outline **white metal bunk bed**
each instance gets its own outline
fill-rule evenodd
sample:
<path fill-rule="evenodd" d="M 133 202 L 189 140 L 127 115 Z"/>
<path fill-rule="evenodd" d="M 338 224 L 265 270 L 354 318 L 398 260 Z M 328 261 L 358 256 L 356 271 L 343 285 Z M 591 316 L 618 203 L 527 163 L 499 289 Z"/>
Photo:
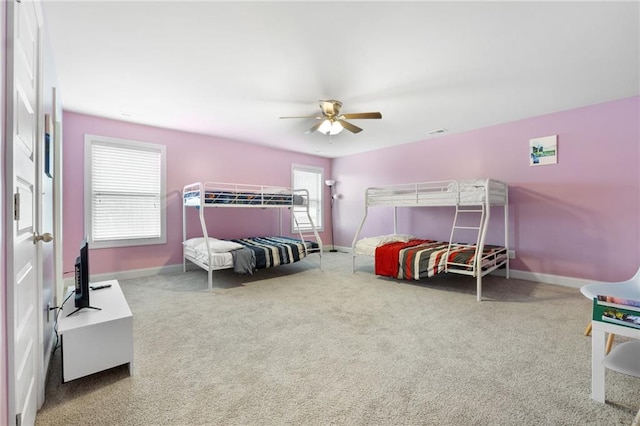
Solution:
<path fill-rule="evenodd" d="M 358 255 L 373 256 L 376 249 L 372 244 L 381 246 L 390 242 L 408 242 L 416 237 L 398 235 L 397 230 L 397 207 L 417 207 L 450 206 L 455 207 L 455 215 L 449 241 L 441 243 L 438 261 L 435 269 L 430 269 L 430 273 L 449 272 L 474 276 L 477 280 L 477 300 L 480 301 L 482 296 L 482 277 L 502 266 L 506 267 L 506 277 L 509 278 L 508 217 L 508 187 L 506 183 L 492 179 L 475 179 L 471 180 L 454 180 L 393 185 L 367 188 L 365 195 L 365 213 L 352 243 L 353 273 L 356 269 L 356 259 Z M 360 239 L 360 234 L 367 217 L 369 207 L 393 206 L 394 234 L 377 239 L 373 238 Z M 502 206 L 504 210 L 504 246 L 488 248 L 485 244 L 492 206 Z M 465 230 L 477 231 L 476 244 L 470 243 L 461 244 L 454 242 L 456 235 Z M 457 253 L 464 251 L 468 253 L 467 261 L 462 262 L 456 258 Z M 472 226 L 468 225 L 469 217 L 479 217 L 479 223 Z M 414 279 L 421 279 L 421 274 L 413 274 Z"/>
<path fill-rule="evenodd" d="M 237 253 L 231 253 L 242 245 L 253 249 L 259 245 L 266 254 L 265 267 L 275 266 L 300 260 L 312 252 L 318 252 L 320 257 L 320 267 L 322 271 L 322 242 L 309 212 L 309 198 L 308 191 L 304 189 L 299 190 L 283 187 L 211 182 L 196 182 L 183 187 L 183 272 L 186 272 L 187 260 L 208 271 L 208 289 L 212 290 L 212 271 L 233 268 Z M 248 239 L 225 241 L 209 237 L 204 215 L 204 209 L 209 207 L 220 208 L 246 208 L 279 209 L 279 235 L 283 235 L 282 228 L 282 209 L 289 209 L 298 229 L 299 241 L 285 237 L 261 237 L 259 242 Z M 203 238 L 187 239 L 186 208 L 198 208 Z M 197 241 L 199 245 L 191 244 Z"/>

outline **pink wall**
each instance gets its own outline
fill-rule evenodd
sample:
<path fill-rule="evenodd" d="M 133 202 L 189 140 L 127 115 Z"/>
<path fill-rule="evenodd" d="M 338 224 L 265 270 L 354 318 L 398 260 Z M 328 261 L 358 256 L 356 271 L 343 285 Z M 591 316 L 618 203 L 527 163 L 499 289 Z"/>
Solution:
<path fill-rule="evenodd" d="M 364 213 L 364 191 L 367 186 L 437 180 L 490 177 L 504 181 L 510 185 L 510 248 L 516 250 L 517 258 L 512 263 L 512 268 L 525 271 L 596 280 L 619 281 L 631 277 L 640 264 L 640 96 L 561 112 L 362 154 L 336 159 L 333 164 L 333 176 L 338 181 L 337 191 L 343 195 L 335 209 L 336 244 L 349 247 Z M 448 240 L 454 211 L 447 208 L 414 208 L 399 210 L 399 231 L 424 237 Z M 528 139 L 558 134 L 558 165 L 529 167 Z M 367 236 L 392 232 L 392 209 L 379 208 L 369 214 L 363 234 Z M 488 243 L 501 243 L 503 226 L 495 219 Z M 494 219 L 502 218 L 502 211 L 493 208 Z"/>
<path fill-rule="evenodd" d="M 364 212 L 363 196 L 366 186 L 436 180 L 487 177 L 503 180 L 510 185 L 510 246 L 518 254 L 511 267 L 519 270 L 588 279 L 616 281 L 631 277 L 640 263 L 640 96 L 538 117 L 333 160 L 185 133 L 66 112 L 64 116 L 64 257 L 65 270 L 70 270 L 83 234 L 83 190 L 77 183 L 83 181 L 83 135 L 88 133 L 163 144 L 167 145 L 167 214 L 168 244 L 160 246 L 94 250 L 92 254 L 92 273 L 102 273 L 177 264 L 181 262 L 182 211 L 179 192 L 184 184 L 201 180 L 290 185 L 290 164 L 295 163 L 324 167 L 326 175 L 338 180 L 336 191 L 342 195 L 334 209 L 336 245 L 349 247 Z M 207 219 L 212 234 L 224 238 L 276 232 L 278 223 L 273 211 L 209 209 Z M 399 230 L 424 237 L 448 240 L 453 214 L 447 207 L 399 210 Z M 559 161 L 557 165 L 529 167 L 528 139 L 558 134 Z M 370 214 L 362 234 L 367 236 L 392 232 L 391 209 L 375 209 Z M 502 239 L 501 209 L 492 209 L 492 230 L 487 243 L 500 244 Z M 190 236 L 200 232 L 194 210 L 188 216 Z M 330 245 L 330 232 L 324 232 L 323 241 Z"/>
<path fill-rule="evenodd" d="M 83 223 L 84 177 L 84 133 L 166 145 L 167 159 L 167 243 L 163 245 L 91 250 L 91 274 L 97 274 L 182 264 L 182 215 L 181 192 L 184 185 L 200 181 L 212 181 L 287 186 L 291 186 L 291 164 L 301 164 L 324 168 L 326 177 L 331 175 L 331 163 L 329 159 L 268 148 L 200 135 L 106 119 L 64 111 L 63 121 L 64 207 L 64 271 L 71 270 L 85 231 Z M 277 210 L 243 209 L 207 209 L 207 224 L 210 236 L 226 238 L 276 234 L 279 228 Z M 195 209 L 189 209 L 187 227 L 189 236 L 202 235 Z M 330 243 L 330 232 L 325 232 L 320 235 L 325 243 Z M 330 229 L 330 215 L 327 207 L 325 229 Z M 282 231 L 287 236 L 288 228 L 286 219 Z"/>

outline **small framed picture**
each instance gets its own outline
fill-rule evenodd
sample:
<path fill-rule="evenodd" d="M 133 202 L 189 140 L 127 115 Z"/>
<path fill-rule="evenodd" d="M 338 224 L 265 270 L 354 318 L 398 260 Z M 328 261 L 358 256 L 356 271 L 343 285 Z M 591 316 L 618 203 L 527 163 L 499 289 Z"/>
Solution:
<path fill-rule="evenodd" d="M 557 164 L 557 156 L 558 152 L 557 139 L 557 135 L 550 136 L 532 139 L 529 142 L 530 166 L 535 166 Z"/>

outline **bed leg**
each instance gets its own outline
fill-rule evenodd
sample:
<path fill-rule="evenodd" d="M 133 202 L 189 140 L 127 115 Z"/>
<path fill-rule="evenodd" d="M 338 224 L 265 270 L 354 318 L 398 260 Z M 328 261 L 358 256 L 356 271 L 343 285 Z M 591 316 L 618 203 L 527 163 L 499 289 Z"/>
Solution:
<path fill-rule="evenodd" d="M 482 299 L 482 276 L 479 274 L 478 273 L 477 280 L 477 301 L 481 301 Z"/>
<path fill-rule="evenodd" d="M 208 289 L 211 293 L 212 289 L 212 270 L 209 270 L 208 273 Z"/>

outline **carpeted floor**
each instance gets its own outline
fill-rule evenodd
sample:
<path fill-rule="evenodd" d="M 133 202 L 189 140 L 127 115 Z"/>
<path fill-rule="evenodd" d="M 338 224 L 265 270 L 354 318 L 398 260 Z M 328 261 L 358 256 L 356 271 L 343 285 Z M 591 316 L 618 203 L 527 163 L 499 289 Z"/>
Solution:
<path fill-rule="evenodd" d="M 499 277 L 485 277 L 483 302 L 475 302 L 475 278 L 450 274 L 418 282 L 402 282 L 374 276 L 371 260 L 359 260 L 356 274 L 351 274 L 351 256 L 343 253 L 325 253 L 322 272 L 317 267 L 317 254 L 295 264 L 258 272 L 252 277 L 221 271 L 214 273 L 214 291 L 207 292 L 206 271 L 119 281 L 134 315 L 134 375 L 129 377 L 127 367 L 119 367 L 61 385 L 60 350 L 52 357 L 44 405 L 37 417 L 37 425 L 323 425 L 631 425 L 640 405 L 640 379 L 607 371 L 606 405 L 590 399 L 591 338 L 581 335 L 591 313 L 590 303 L 575 289 Z"/>

